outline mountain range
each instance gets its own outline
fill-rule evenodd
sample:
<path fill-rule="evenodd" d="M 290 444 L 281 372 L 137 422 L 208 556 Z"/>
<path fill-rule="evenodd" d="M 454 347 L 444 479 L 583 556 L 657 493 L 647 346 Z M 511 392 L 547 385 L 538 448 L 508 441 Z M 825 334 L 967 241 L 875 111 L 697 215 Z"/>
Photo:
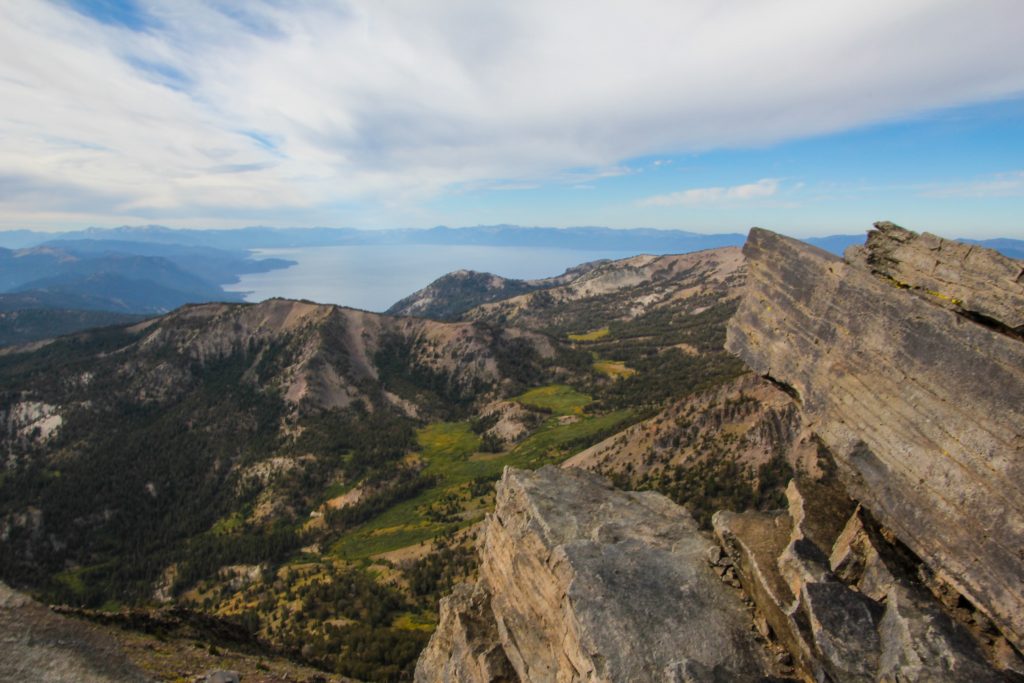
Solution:
<path fill-rule="evenodd" d="M 982 681 L 1018 670 L 1013 612 L 993 597 L 1015 570 L 1011 526 L 997 530 L 998 504 L 989 501 L 994 461 L 1016 487 L 1015 465 L 983 454 L 1011 452 L 1020 436 L 997 421 L 1015 406 L 1019 385 L 977 349 L 994 349 L 998 360 L 1019 356 L 1017 308 L 1020 264 L 997 254 L 882 225 L 847 260 L 758 229 L 746 246 L 586 263 L 550 279 L 518 281 L 465 271 L 451 273 L 396 303 L 388 315 L 288 299 L 190 304 L 140 320 L 0 350 L 0 579 L 81 618 L 136 633 L 170 621 L 202 626 L 168 629 L 134 647 L 133 666 L 156 667 L 150 654 L 172 642 L 177 676 L 198 676 L 186 653 L 199 642 L 212 661 L 228 663 L 238 642 L 256 653 L 364 681 L 444 680 L 451 671 L 491 670 L 463 680 L 531 680 L 523 662 L 619 667 L 623 680 L 647 680 L 672 662 L 687 668 L 675 680 L 716 680 L 701 666 L 725 666 L 719 680 L 877 680 L 841 672 L 917 666 L 939 681 L 952 662 Z M 668 623 L 700 606 L 701 629 L 723 634 L 744 656 L 720 661 L 702 645 L 681 665 L 677 652 L 694 644 L 693 623 Z M 945 368 L 952 368 L 972 403 L 954 407 Z M 9 258 L 66 259 L 69 253 L 49 246 Z M 991 559 L 982 568 L 958 560 L 967 545 Z M 977 507 L 978 523 L 949 513 L 961 500 Z M 954 451 L 966 470 L 928 469 Z M 558 475 L 558 465 L 598 472 L 612 484 L 581 474 Z M 995 396 L 971 378 L 976 370 L 1002 388 Z M 939 505 L 930 495 L 944 482 L 956 493 Z M 914 368 L 915 385 L 903 396 L 902 368 Z M 969 442 L 946 437 L 948 424 L 961 424 Z M 898 412 L 878 406 L 880 389 Z M 667 621 L 651 634 L 650 614 Z M 742 606 L 738 589 L 760 610 Z"/>
<path fill-rule="evenodd" d="M 682 253 L 743 244 L 742 234 L 700 234 L 684 231 L 643 229 L 625 230 L 591 227 L 559 229 L 498 225 L 467 228 L 398 229 L 369 231 L 346 228 L 285 229 L 254 227 L 231 230 L 180 230 L 157 226 L 133 226 L 54 233 L 11 231 L 0 233 L 0 260 L 0 312 L 15 314 L 0 316 L 0 346 L 44 338 L 104 323 L 113 313 L 142 316 L 166 312 L 183 304 L 210 301 L 241 301 L 245 293 L 225 290 L 224 286 L 237 282 L 240 275 L 286 268 L 295 263 L 281 258 L 253 258 L 253 250 L 264 248 L 307 248 L 352 245 L 475 245 L 594 250 L 621 250 L 654 254 Z M 527 282 L 511 279 L 494 280 L 489 300 L 550 286 L 557 277 Z M 838 235 L 807 240 L 837 254 L 861 240 L 859 236 Z M 1003 239 L 977 243 L 992 246 L 1009 255 L 1024 254 L 1024 242 Z M 459 306 L 451 282 L 446 287 L 448 306 Z M 472 275 L 465 275 L 464 288 L 479 297 Z M 434 309 L 430 315 L 446 315 Z M 392 310 L 401 311 L 401 301 Z"/>

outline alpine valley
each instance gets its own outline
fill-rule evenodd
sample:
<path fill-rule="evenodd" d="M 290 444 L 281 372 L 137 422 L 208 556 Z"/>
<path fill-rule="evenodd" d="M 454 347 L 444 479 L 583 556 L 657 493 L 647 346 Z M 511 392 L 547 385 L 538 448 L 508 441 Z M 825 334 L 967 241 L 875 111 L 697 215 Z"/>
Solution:
<path fill-rule="evenodd" d="M 165 313 L 124 309 L 82 323 L 108 326 L 0 349 L 0 580 L 0 643 L 0 674 L 58 667 L 69 680 L 190 680 L 212 669 L 237 670 L 245 681 L 889 681 L 1024 680 L 1024 566 L 1023 263 L 986 248 L 879 224 L 843 257 L 755 228 L 743 246 L 587 263 L 545 280 L 514 280 L 465 270 L 448 274 L 381 313 L 278 298 L 256 304 L 217 301 L 216 279 L 161 260 L 193 302 Z M 252 269 L 244 252 L 223 252 L 217 272 Z M 92 262 L 80 243 L 73 263 Z M 68 266 L 68 278 L 79 278 L 84 266 Z"/>

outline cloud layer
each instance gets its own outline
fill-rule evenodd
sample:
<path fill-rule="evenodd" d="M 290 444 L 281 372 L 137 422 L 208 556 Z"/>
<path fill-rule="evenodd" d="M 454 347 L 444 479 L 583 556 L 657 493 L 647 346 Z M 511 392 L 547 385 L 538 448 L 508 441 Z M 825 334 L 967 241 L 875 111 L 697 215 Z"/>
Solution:
<path fill-rule="evenodd" d="M 641 200 L 640 204 L 646 206 L 671 206 L 727 203 L 761 199 L 773 196 L 778 192 L 780 180 L 776 179 L 762 179 L 753 183 L 724 187 L 693 188 L 668 194 L 654 196 Z"/>
<path fill-rule="evenodd" d="M 143 0 L 140 27 L 104 22 L 61 4 L 28 0 L 0 4 L 0 213 L 4 225 L 28 218 L 59 221 L 232 216 L 251 220 L 269 211 L 343 208 L 353 203 L 409 204 L 458 188 L 554 181 L 573 184 L 618 171 L 623 161 L 640 156 L 762 145 L 1024 92 L 1024 5 L 1017 0 L 901 0 L 726 2 L 719 0 L 610 0 L 490 2 L 391 0 L 320 2 Z M 689 190 L 650 199 L 653 204 L 685 204 L 772 194 L 776 181 L 764 180 L 748 186 Z"/>

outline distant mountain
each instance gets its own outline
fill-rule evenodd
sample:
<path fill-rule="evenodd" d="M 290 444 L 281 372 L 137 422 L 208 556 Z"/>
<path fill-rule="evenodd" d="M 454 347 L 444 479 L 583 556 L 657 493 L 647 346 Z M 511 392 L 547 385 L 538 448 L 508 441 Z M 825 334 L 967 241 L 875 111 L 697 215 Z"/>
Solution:
<path fill-rule="evenodd" d="M 150 279 L 134 278 L 114 273 L 67 274 L 30 283 L 17 291 L 0 294 L 0 310 L 49 309 L 70 308 L 84 310 L 150 314 L 165 313 L 189 303 L 198 303 L 214 301 L 242 301 L 242 294 L 214 289 L 178 289 Z"/>
<path fill-rule="evenodd" d="M 856 235 L 837 235 L 822 237 L 817 237 L 807 238 L 802 240 L 818 247 L 835 254 L 841 256 L 847 247 L 854 245 L 861 245 L 864 241 L 864 234 Z"/>
<path fill-rule="evenodd" d="M 562 275 L 538 280 L 524 280 L 504 278 L 493 274 L 466 270 L 460 270 L 442 276 L 424 288 L 397 302 L 387 310 L 387 314 L 423 317 L 439 320 L 455 320 L 464 312 L 479 305 L 513 297 L 530 292 L 567 283 L 609 261 L 601 260 L 579 265 L 569 269 Z"/>
<path fill-rule="evenodd" d="M 409 244 L 509 246 L 618 250 L 629 249 L 639 253 L 679 253 L 723 246 L 740 246 L 746 237 L 741 233 L 702 234 L 678 230 L 638 229 L 617 229 L 594 227 L 555 228 L 495 225 L 458 228 L 442 226 L 426 229 L 408 229 L 362 230 L 351 228 L 283 228 L 255 227 L 215 230 L 178 230 L 160 226 L 126 226 L 110 229 L 95 228 L 58 234 L 40 233 L 36 244 L 83 240 L 195 246 L 232 250 L 326 246 Z M 0 244 L 4 234 L 0 232 Z"/>
<path fill-rule="evenodd" d="M 90 327 L 138 319 L 138 315 L 123 317 L 96 314 L 101 311 L 123 314 L 160 314 L 188 303 L 216 301 L 242 301 L 243 293 L 225 291 L 220 285 L 237 282 L 239 274 L 265 271 L 290 266 L 293 262 L 281 259 L 253 260 L 246 251 L 213 249 L 206 247 L 111 240 L 65 239 L 17 250 L 0 249 L 0 310 L 8 313 L 19 312 L 19 316 L 7 316 L 6 322 L 0 325 L 0 339 L 8 339 L 7 343 L 24 342 L 72 332 Z"/>
<path fill-rule="evenodd" d="M 36 279 L 61 272 L 79 259 L 73 255 L 59 250 L 38 247 L 33 249 L 13 250 L 0 248 L 0 292 L 8 291 Z"/>
<path fill-rule="evenodd" d="M 265 248 L 294 248 L 324 246 L 406 244 L 513 246 L 618 250 L 631 249 L 638 253 L 681 253 L 724 246 L 741 246 L 746 238 L 744 233 L 703 234 L 679 230 L 639 228 L 631 229 L 616 229 L 600 227 L 529 227 L 504 224 L 455 228 L 443 226 L 426 229 L 403 228 L 376 230 L 320 227 L 306 228 L 279 228 L 256 226 L 237 229 L 176 229 L 156 225 L 97 228 L 59 233 L 34 232 L 25 230 L 0 232 L 0 245 L 12 248 L 79 241 L 125 243 L 134 245 L 130 253 L 140 253 L 139 244 L 186 246 L 238 251 Z M 840 253 L 847 245 L 863 243 L 863 234 L 811 237 L 804 240 L 834 253 Z M 1001 238 L 989 240 L 960 239 L 996 249 L 1011 257 L 1020 258 L 1024 251 L 1024 240 Z"/>
<path fill-rule="evenodd" d="M 0 231 L 0 246 L 9 249 L 18 249 L 25 248 L 41 244 L 53 238 L 57 233 L 40 232 L 28 230 L 8 230 L 6 231 Z"/>
<path fill-rule="evenodd" d="M 226 250 L 211 247 L 104 239 L 61 239 L 45 243 L 41 247 L 48 247 L 72 254 L 80 258 L 91 258 L 129 255 L 157 257 L 168 260 L 182 270 L 211 283 L 219 284 L 231 284 L 237 282 L 239 275 L 266 272 L 294 265 L 294 261 L 277 258 L 253 259 L 247 250 L 238 249 Z"/>
<path fill-rule="evenodd" d="M 93 328 L 127 324 L 141 320 L 144 316 L 137 314 L 128 314 L 105 311 L 75 310 L 40 308 L 24 310 L 0 311 L 0 347 L 17 345 L 39 340 L 57 337 Z"/>

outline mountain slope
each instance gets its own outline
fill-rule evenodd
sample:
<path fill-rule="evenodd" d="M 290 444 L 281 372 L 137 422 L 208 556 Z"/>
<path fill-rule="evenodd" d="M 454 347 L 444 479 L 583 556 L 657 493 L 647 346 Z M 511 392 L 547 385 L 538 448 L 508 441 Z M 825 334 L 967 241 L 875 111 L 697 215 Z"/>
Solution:
<path fill-rule="evenodd" d="M 743 283 L 742 256 L 738 248 L 726 247 L 720 249 L 665 256 L 643 255 L 621 260 L 600 263 L 562 284 L 493 303 L 485 303 L 466 312 L 463 319 L 518 325 L 534 329 L 581 331 L 599 328 L 613 321 L 632 320 L 660 309 L 698 311 L 719 294 L 733 290 Z"/>
<path fill-rule="evenodd" d="M 32 341 L 56 337 L 91 328 L 115 325 L 123 325 L 138 321 L 143 316 L 132 314 L 125 314 L 103 311 L 75 310 L 43 308 L 2 311 L 4 304 L 0 303 L 0 347 L 27 343 Z M 0 295 L 0 302 L 4 299 Z"/>
<path fill-rule="evenodd" d="M 567 352 L 542 334 L 475 323 L 441 323 L 294 301 L 273 300 L 256 305 L 198 304 L 128 327 L 92 331 L 54 340 L 34 352 L 0 355 L 0 574 L 8 581 L 40 591 L 45 599 L 97 607 L 111 600 L 139 603 L 158 598 L 216 610 L 283 646 L 299 648 L 311 635 L 336 645 L 302 656 L 363 678 L 390 678 L 413 661 L 425 638 L 421 631 L 393 624 L 406 611 L 428 609 L 418 599 L 341 560 L 343 553 L 332 549 L 381 513 L 415 501 L 416 541 L 456 529 L 483 513 L 479 491 L 466 518 L 427 514 L 501 462 L 468 462 L 470 453 L 452 459 L 426 441 L 423 423 L 447 418 L 438 435 L 459 431 L 474 451 L 480 441 L 465 422 L 480 406 L 569 373 L 558 365 Z M 275 581 L 297 582 L 285 560 L 310 556 L 331 586 L 354 585 L 369 612 L 350 600 L 340 609 L 354 619 L 340 634 L 301 609 L 273 612 L 273 600 L 258 617 L 252 606 L 235 604 L 231 586 L 250 585 L 276 600 Z M 578 415 L 563 437 L 556 417 L 543 427 L 548 452 L 563 441 L 618 424 L 629 415 L 620 410 L 605 418 Z M 344 649 L 367 638 L 382 644 L 377 651 Z M 331 599 L 304 586 L 298 590 L 319 602 Z M 535 450 L 516 457 L 519 463 L 539 456 Z M 282 619 L 297 630 L 278 631 Z"/>
<path fill-rule="evenodd" d="M 522 280 L 505 278 L 489 273 L 461 270 L 446 274 L 422 289 L 397 302 L 387 310 L 387 314 L 424 317 L 442 320 L 456 320 L 462 313 L 482 304 L 503 300 L 540 289 L 544 289 L 568 283 L 608 261 L 594 261 L 568 269 L 562 275 L 536 280 Z"/>
<path fill-rule="evenodd" d="M 275 514 L 255 514 L 253 530 L 262 534 L 260 518 L 287 519 L 315 507 L 309 492 L 275 496 L 271 490 L 246 486 L 281 468 L 322 481 L 335 476 L 351 482 L 373 470 L 391 471 L 412 445 L 412 417 L 465 414 L 473 401 L 518 391 L 556 359 L 555 347 L 542 335 L 467 324 L 443 324 L 294 301 L 273 300 L 256 305 L 207 304 L 187 307 L 132 327 L 91 332 L 55 340 L 34 353 L 14 353 L 0 358 L 0 446 L 8 467 L 2 481 L 3 567 L 6 576 L 27 580 L 40 565 L 54 572 L 70 561 L 88 564 L 115 557 L 136 542 L 161 557 L 164 542 L 177 543 L 212 524 L 217 516 L 242 510 L 259 497 Z M 124 591 L 154 567 L 144 564 L 125 568 Z M 24 516 L 32 508 L 42 511 L 42 517 Z"/>

